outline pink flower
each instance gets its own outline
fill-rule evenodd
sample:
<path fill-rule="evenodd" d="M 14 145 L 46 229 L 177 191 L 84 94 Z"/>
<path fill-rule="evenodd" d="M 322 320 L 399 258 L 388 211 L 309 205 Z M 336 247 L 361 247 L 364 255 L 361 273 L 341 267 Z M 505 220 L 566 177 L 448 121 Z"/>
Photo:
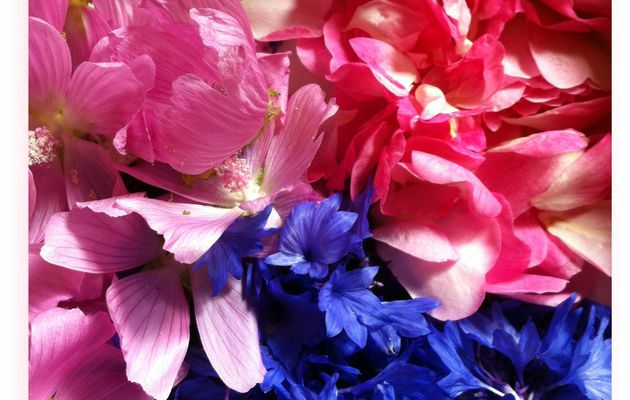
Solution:
<path fill-rule="evenodd" d="M 107 293 L 108 308 L 121 338 L 121 346 L 128 366 L 127 373 L 131 381 L 140 383 L 146 392 L 159 399 L 167 397 L 174 383 L 185 354 L 189 338 L 189 312 L 180 277 L 182 273 L 189 276 L 197 323 L 206 354 L 222 380 L 234 390 L 244 392 L 261 381 L 265 371 L 260 355 L 256 319 L 241 295 L 239 282 L 232 279 L 220 295 L 214 297 L 206 271 L 191 271 L 191 266 L 245 210 L 254 213 L 273 203 L 280 216 L 285 216 L 294 203 L 310 196 L 310 189 L 305 191 L 301 182 L 321 140 L 318 132 L 321 122 L 329 117 L 336 107 L 324 103 L 323 94 L 317 86 L 311 85 L 298 90 L 289 101 L 285 124 L 275 136 L 270 129 L 257 141 L 229 159 L 210 178 L 221 195 L 232 202 L 232 207 L 224 207 L 150 199 L 133 195 L 80 204 L 81 209 L 53 216 L 46 231 L 42 257 L 49 262 L 82 272 L 107 273 L 125 270 L 152 262 L 156 267 L 113 282 Z M 162 256 L 163 249 L 172 253 L 175 260 Z M 148 330 L 155 333 L 141 336 L 136 333 Z M 290 149 L 302 149 L 297 154 Z"/>
<path fill-rule="evenodd" d="M 443 304 L 432 313 L 440 319 L 457 319 L 472 314 L 482 302 L 485 292 L 496 293 L 555 306 L 574 290 L 587 295 L 594 272 L 584 265 L 584 259 L 610 276 L 610 139 L 607 135 L 585 153 L 587 139 L 575 130 L 545 132 L 514 140 L 486 151 L 486 159 L 474 173 L 456 163 L 428 153 L 412 150 L 410 163 L 404 156 L 391 171 L 391 178 L 385 198 L 381 200 L 374 237 L 384 244 L 378 249 L 384 258 L 392 261 L 391 269 L 413 296 L 434 296 Z M 533 207 L 547 208 L 551 211 L 539 211 Z"/>
<path fill-rule="evenodd" d="M 68 204 L 71 208 L 76 201 L 104 198 L 126 192 L 106 148 L 116 132 L 130 123 L 139 109 L 144 97 L 144 91 L 132 68 L 120 63 L 101 63 L 83 62 L 72 72 L 69 49 L 61 35 L 55 28 L 42 20 L 32 17 L 29 20 L 29 140 L 29 165 L 37 169 L 33 174 L 46 176 L 55 181 L 64 180 Z M 63 166 L 60 156 L 63 151 Z"/>

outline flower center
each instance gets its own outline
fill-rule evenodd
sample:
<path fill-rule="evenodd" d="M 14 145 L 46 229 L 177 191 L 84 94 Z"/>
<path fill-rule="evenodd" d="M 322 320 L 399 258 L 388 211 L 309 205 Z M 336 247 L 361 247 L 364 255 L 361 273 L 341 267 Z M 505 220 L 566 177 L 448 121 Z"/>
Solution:
<path fill-rule="evenodd" d="M 36 128 L 34 131 L 28 131 L 29 139 L 29 166 L 41 164 L 49 162 L 55 159 L 57 155 L 57 152 L 61 146 L 60 142 L 45 126 Z"/>
<path fill-rule="evenodd" d="M 216 174 L 222 178 L 224 188 L 232 193 L 240 192 L 246 189 L 252 179 L 252 174 L 246 160 L 238 155 L 234 155 L 228 158 L 222 165 L 216 168 Z"/>

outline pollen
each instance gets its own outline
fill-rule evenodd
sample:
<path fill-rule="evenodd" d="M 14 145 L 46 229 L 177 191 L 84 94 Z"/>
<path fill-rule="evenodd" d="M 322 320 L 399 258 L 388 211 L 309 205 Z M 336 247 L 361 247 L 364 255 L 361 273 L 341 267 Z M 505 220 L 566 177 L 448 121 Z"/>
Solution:
<path fill-rule="evenodd" d="M 216 168 L 217 175 L 221 177 L 223 182 L 223 187 L 233 193 L 242 191 L 247 188 L 249 183 L 252 179 L 252 174 L 246 160 L 238 155 L 233 155 L 226 160 L 222 165 Z"/>
<path fill-rule="evenodd" d="M 57 138 L 45 127 L 39 127 L 32 131 L 28 131 L 29 139 L 29 166 L 47 163 L 55 159 L 61 144 Z"/>

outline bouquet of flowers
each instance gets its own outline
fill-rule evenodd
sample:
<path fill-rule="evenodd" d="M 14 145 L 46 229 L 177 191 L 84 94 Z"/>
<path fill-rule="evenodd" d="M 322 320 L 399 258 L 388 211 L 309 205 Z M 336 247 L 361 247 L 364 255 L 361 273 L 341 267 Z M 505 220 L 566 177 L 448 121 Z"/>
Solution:
<path fill-rule="evenodd" d="M 29 398 L 33 400 L 238 399 L 421 399 L 598 400 L 611 398 L 610 280 L 611 276 L 611 4 L 605 1 L 559 0 L 29 0 Z"/>

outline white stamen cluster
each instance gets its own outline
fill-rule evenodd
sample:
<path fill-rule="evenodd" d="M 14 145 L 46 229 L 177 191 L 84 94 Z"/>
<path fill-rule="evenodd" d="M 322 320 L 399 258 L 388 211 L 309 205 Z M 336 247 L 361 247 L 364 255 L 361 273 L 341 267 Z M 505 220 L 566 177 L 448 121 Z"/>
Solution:
<path fill-rule="evenodd" d="M 32 131 L 28 131 L 29 139 L 29 166 L 41 164 L 49 162 L 55 159 L 58 150 L 60 146 L 60 143 L 56 137 L 45 127 L 39 127 Z"/>
<path fill-rule="evenodd" d="M 234 155 L 229 158 L 220 166 L 215 169 L 218 176 L 222 177 L 223 187 L 232 193 L 239 192 L 247 188 L 248 185 L 252 178 L 250 170 L 246 160 L 236 155 Z"/>

